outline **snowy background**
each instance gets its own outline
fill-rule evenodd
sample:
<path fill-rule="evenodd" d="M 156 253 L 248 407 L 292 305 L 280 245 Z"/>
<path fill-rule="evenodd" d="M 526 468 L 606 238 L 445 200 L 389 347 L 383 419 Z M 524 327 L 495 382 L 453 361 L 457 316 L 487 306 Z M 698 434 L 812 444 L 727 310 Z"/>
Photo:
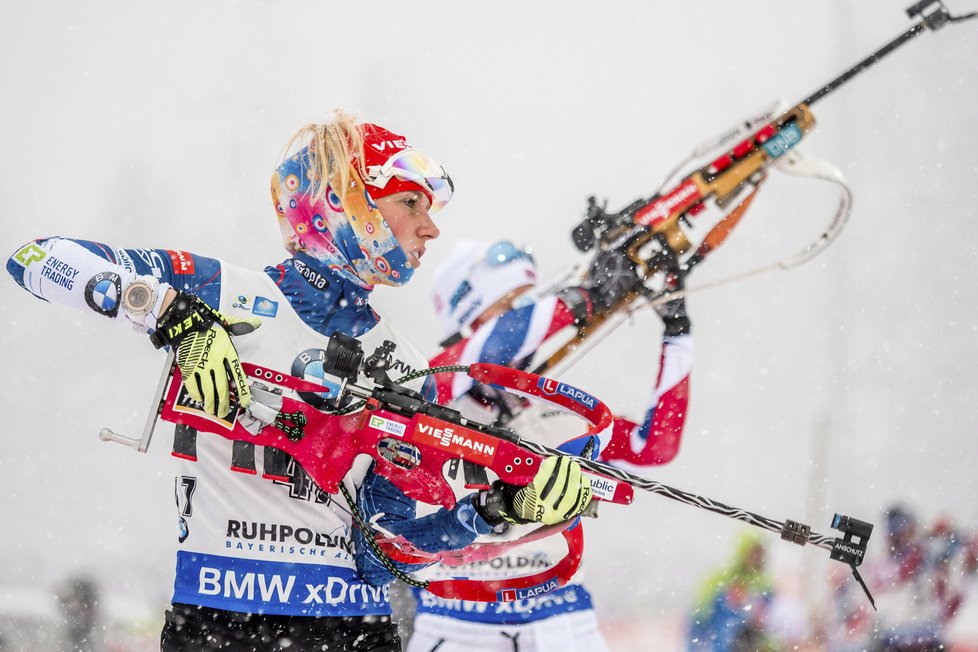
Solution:
<path fill-rule="evenodd" d="M 297 127 L 341 106 L 401 133 L 446 165 L 456 182 L 457 196 L 439 219 L 442 235 L 407 291 L 378 290 L 375 305 L 424 351 L 435 351 L 437 326 L 426 305 L 432 271 L 459 237 L 516 238 L 533 245 L 544 277 L 580 259 L 569 238 L 590 194 L 606 197 L 614 210 L 652 192 L 665 174 L 695 146 L 776 99 L 794 103 L 910 26 L 900 2 L 742 2 L 369 3 L 281 2 L 60 3 L 49 0 L 0 6 L 0 220 L 0 250 L 5 256 L 33 237 L 63 234 L 127 246 L 191 250 L 255 268 L 283 259 L 267 183 L 280 148 Z M 678 460 L 650 474 L 663 482 L 776 518 L 802 520 L 824 534 L 835 511 L 878 523 L 884 506 L 901 499 L 930 519 L 946 514 L 972 530 L 978 526 L 975 473 L 978 438 L 974 374 L 978 340 L 978 130 L 978 22 L 919 37 L 813 108 L 819 124 L 800 149 L 841 167 L 856 194 L 851 223 L 835 245 L 809 265 L 695 295 L 689 301 L 697 347 L 690 416 Z M 0 463 L 0 610 L 26 609 L 71 572 L 99 577 L 111 613 L 157 626 L 172 578 L 174 524 L 167 426 L 147 456 L 97 441 L 102 426 L 133 434 L 140 432 L 163 359 L 142 337 L 90 315 L 44 304 L 0 279 L 0 358 L 6 371 Z M 618 649 L 629 649 L 627 633 L 641 616 L 677 622 L 706 571 L 726 561 L 740 524 L 647 494 L 631 508 L 606 509 L 589 533 L 589 582 Z M 741 227 L 695 278 L 702 283 L 793 252 L 818 235 L 836 204 L 832 186 L 778 175 L 760 195 Z M 641 416 L 655 375 L 659 322 L 646 311 L 566 375 L 625 415 Z M 814 606 L 823 592 L 827 554 L 782 544 L 771 537 L 772 564 L 781 581 Z M 956 13 L 977 9 L 971 0 L 948 1 Z M 884 553 L 879 535 L 870 554 Z"/>

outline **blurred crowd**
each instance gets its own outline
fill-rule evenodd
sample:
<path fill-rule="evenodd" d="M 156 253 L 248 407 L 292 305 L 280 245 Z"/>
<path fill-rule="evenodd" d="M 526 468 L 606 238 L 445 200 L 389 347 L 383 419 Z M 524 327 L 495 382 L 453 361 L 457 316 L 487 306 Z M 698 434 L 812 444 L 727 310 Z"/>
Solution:
<path fill-rule="evenodd" d="M 886 554 L 870 554 L 859 570 L 878 604 L 876 612 L 848 568 L 836 563 L 829 577 L 829 599 L 817 602 L 820 606 L 816 613 L 806 614 L 803 604 L 777 592 L 765 566 L 765 539 L 748 533 L 739 542 L 728 566 L 708 576 L 693 606 L 687 629 L 687 651 L 692 652 L 772 652 L 776 650 L 823 650 L 829 652 L 922 652 L 978 649 L 978 641 L 955 641 L 948 633 L 969 597 L 974 598 L 978 568 L 978 537 L 944 517 L 927 524 L 905 505 L 893 505 L 882 515 Z"/>
<path fill-rule="evenodd" d="M 68 575 L 52 586 L 25 588 L 0 587 L 0 652 L 146 652 L 159 649 L 159 623 L 155 620 L 134 616 L 137 610 L 106 607 L 102 582 L 88 574 Z"/>

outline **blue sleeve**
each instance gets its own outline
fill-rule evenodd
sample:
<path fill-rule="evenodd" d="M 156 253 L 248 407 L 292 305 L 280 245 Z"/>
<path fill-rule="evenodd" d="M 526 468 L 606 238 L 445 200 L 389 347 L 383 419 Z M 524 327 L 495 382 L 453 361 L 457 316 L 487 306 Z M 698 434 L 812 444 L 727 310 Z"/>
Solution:
<path fill-rule="evenodd" d="M 557 449 L 564 453 L 592 460 L 597 459 L 603 447 L 601 438 L 595 435 L 583 435 L 567 441 L 558 446 Z"/>
<path fill-rule="evenodd" d="M 437 386 L 433 375 L 428 375 L 423 382 L 421 393 L 425 400 L 432 402 L 437 402 Z"/>
<path fill-rule="evenodd" d="M 19 285 L 41 299 L 91 310 L 101 315 L 115 318 L 119 316 L 119 302 L 123 291 L 137 276 L 151 276 L 176 289 L 194 293 L 210 305 L 217 307 L 220 299 L 221 266 L 218 260 L 176 250 L 115 248 L 98 242 L 56 237 L 35 240 L 19 248 L 7 261 L 7 271 Z"/>
<path fill-rule="evenodd" d="M 482 348 L 479 358 L 479 362 L 507 365 L 512 363 L 516 359 L 528 338 L 533 315 L 536 307 L 535 303 L 505 312 L 495 323 L 490 334 Z"/>
<path fill-rule="evenodd" d="M 368 522 L 374 522 L 388 532 L 402 536 L 418 548 L 431 552 L 461 549 L 472 543 L 479 534 L 487 534 L 492 530 L 476 513 L 472 503 L 472 495 L 458 501 L 454 508 L 450 510 L 443 508 L 430 515 L 416 518 L 416 502 L 407 497 L 388 480 L 370 470 L 358 492 L 358 506 L 364 519 Z M 373 535 L 354 527 L 354 539 L 357 568 L 364 581 L 376 586 L 387 584 L 394 579 L 393 575 L 377 556 L 364 538 Z M 395 563 L 398 569 L 408 573 L 417 571 L 431 564 L 417 564 Z"/>

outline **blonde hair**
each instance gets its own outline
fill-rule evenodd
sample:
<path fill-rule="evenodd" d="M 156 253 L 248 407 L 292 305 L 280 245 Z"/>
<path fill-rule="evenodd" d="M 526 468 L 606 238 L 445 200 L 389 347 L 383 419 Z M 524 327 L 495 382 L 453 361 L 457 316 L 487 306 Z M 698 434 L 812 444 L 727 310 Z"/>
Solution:
<path fill-rule="evenodd" d="M 305 155 L 310 177 L 312 195 L 319 200 L 325 199 L 326 190 L 336 176 L 339 182 L 339 188 L 333 186 L 333 191 L 343 200 L 351 185 L 352 177 L 351 159 L 355 164 L 362 179 L 365 175 L 363 135 L 356 116 L 341 109 L 335 109 L 323 123 L 309 123 L 300 128 L 289 140 L 283 149 L 280 159 L 284 161 L 290 156 Z"/>

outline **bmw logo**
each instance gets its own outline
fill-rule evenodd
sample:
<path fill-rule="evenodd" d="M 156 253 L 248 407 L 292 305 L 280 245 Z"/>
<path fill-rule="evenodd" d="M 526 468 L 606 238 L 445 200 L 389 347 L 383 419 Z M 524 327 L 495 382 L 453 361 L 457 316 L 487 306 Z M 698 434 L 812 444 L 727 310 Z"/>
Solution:
<path fill-rule="evenodd" d="M 179 543 L 183 543 L 189 536 L 189 526 L 185 518 L 181 517 L 179 518 L 178 527 L 179 532 L 178 539 Z"/>
<path fill-rule="evenodd" d="M 318 409 L 330 408 L 326 400 L 335 398 L 339 390 L 339 386 L 325 373 L 323 363 L 327 354 L 321 349 L 308 349 L 299 354 L 294 360 L 291 367 L 291 375 L 301 378 L 307 381 L 327 386 L 331 390 L 322 393 L 298 392 L 299 397 L 305 402 Z"/>
<path fill-rule="evenodd" d="M 117 316 L 121 294 L 121 280 L 118 274 L 111 272 L 103 272 L 92 277 L 86 285 L 85 298 L 88 305 L 98 313 L 112 317 Z"/>

